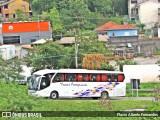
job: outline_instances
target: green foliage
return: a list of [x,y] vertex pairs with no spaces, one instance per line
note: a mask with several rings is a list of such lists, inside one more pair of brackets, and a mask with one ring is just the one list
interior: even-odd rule
[[[126,10],[127,10],[126,5],[126,0],[120,0],[116,1],[108,0],[53,0],[35,0],[31,1],[29,0],[29,1],[31,4],[33,12],[35,16],[39,15],[43,18],[40,18],[46,20],[46,19],[51,21],[53,29],[53,31],[57,31],[54,34],[58,32],[58,31],[62,33],[65,32],[65,33],[70,30],[78,29],[85,30],[92,30],[96,28],[97,27],[97,23],[99,25],[108,21],[112,21],[113,19],[113,22],[122,23],[122,19],[115,17],[108,19],[110,16],[114,16],[117,14],[125,15],[127,13]],[[63,27],[63,31],[62,29]]]
[[0,71],[4,71],[2,72],[1,72],[0,76],[0,80],[7,80],[8,82],[13,81],[19,78],[21,78],[20,71],[21,73],[22,69],[20,65],[20,61],[18,59],[4,60],[0,57]]
[[156,48],[155,55],[160,55],[160,48]]
[[6,82],[6,80],[1,80],[0,78],[0,85],[1,83],[0,92],[0,111],[8,111],[6,110],[15,111],[24,111],[33,110],[33,109],[36,105],[36,103],[33,98],[32,100],[31,97],[27,95],[27,86],[22,86],[15,84]]
[[123,66],[126,65],[136,65],[137,63],[133,61],[127,60],[118,60],[117,62],[116,60],[118,67],[119,65],[119,70],[122,71],[123,71]]
[[128,24],[136,24],[136,22],[134,21],[129,21]]
[[110,17],[112,18],[108,18],[107,21],[110,21],[115,22],[119,24],[122,24],[123,23],[123,19],[120,17]]
[[116,68],[113,66],[109,64],[109,62],[107,62],[107,63],[102,65],[101,69],[104,70],[111,71],[115,71]]
[[62,45],[61,45],[57,42],[46,42],[48,43],[39,46],[35,46],[34,49],[34,51],[27,56],[25,60],[28,66],[32,66],[33,67],[33,71],[36,71],[41,69],[48,68],[56,69],[64,67],[66,68],[71,65],[72,54],[70,54],[73,50],[72,51],[73,47],[65,47]]
[[[33,51],[26,57],[25,61],[29,67],[30,66],[33,67],[33,71],[36,71],[41,69],[50,68],[54,69],[65,68],[75,68],[75,45],[71,46],[65,47],[57,42],[49,42],[47,43],[39,46],[35,46]],[[93,39],[78,38],[77,40],[77,44],[79,44],[78,49],[78,62],[81,67],[82,65],[82,58],[83,58],[85,54],[98,54],[100,53],[106,55],[104,56],[109,56],[111,53],[110,49],[106,47],[104,43],[96,40],[95,39],[91,40]]]
[[128,14],[127,11],[128,11],[126,6],[128,5],[128,0],[112,0],[112,8],[115,8],[113,10],[113,14],[124,15]]
[[17,9],[16,12],[17,17],[16,20],[19,21],[27,21],[28,20],[28,16],[27,18],[21,9]]
[[60,19],[60,15],[56,8],[52,8],[49,13],[49,18],[52,24],[53,28],[52,27],[53,31],[63,30],[62,29],[62,23]]

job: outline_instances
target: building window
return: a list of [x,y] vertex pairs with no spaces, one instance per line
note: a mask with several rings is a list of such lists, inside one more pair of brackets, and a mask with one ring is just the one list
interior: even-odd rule
[[4,5],[4,9],[8,9],[8,5]]
[[134,14],[134,9],[131,9],[131,14]]
[[17,15],[13,14],[13,18],[16,18],[16,16]]
[[136,14],[138,14],[138,8],[136,8]]
[[5,18],[9,18],[9,14],[5,14]]
[[133,4],[136,4],[137,2],[137,0],[131,0],[132,5]]
[[132,21],[136,20],[134,19],[136,18],[131,18]]
[[115,36],[115,33],[113,31],[112,36]]
[[14,6],[13,4],[12,9],[15,10],[16,8],[15,4]]

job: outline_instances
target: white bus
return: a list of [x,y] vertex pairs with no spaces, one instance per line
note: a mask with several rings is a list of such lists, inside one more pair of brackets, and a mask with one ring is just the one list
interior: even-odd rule
[[55,99],[60,97],[64,98],[69,97],[67,98],[76,97],[96,97],[107,96],[105,97],[114,96],[125,96],[126,92],[126,87],[125,78],[123,73],[118,71],[108,71],[96,70],[76,69],[63,69],[55,70],[43,69],[45,70],[40,70],[32,74],[31,79],[29,83],[29,88],[28,93],[33,96],[42,97],[50,97],[51,99]]

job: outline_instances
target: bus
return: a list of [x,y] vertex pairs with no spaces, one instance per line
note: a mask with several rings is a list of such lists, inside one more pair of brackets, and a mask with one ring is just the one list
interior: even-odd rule
[[123,73],[124,72],[114,71],[97,70],[77,69],[62,69],[56,70],[44,69],[36,72],[31,75],[28,85],[28,91],[29,95],[35,96],[38,97],[49,97],[52,99],[63,98],[84,97],[89,97],[96,98],[104,96],[107,98],[113,96],[125,96],[126,94],[126,88],[125,77]]

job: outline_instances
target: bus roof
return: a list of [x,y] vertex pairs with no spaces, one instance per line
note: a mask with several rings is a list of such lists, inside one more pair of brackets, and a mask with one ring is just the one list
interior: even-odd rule
[[42,75],[49,73],[55,73],[59,70],[51,69],[42,69],[44,70],[40,70],[33,73],[33,74]]
[[99,70],[94,70],[80,69],[60,69],[56,72],[61,73],[114,73],[112,74],[117,73],[122,73],[124,72],[117,71],[113,71]]
[[42,69],[44,70],[40,70],[32,74],[34,74],[43,75],[49,73],[103,73],[118,74],[123,74],[123,72],[117,71],[113,71],[99,70],[94,70],[80,69],[62,69],[56,70],[46,69]]

